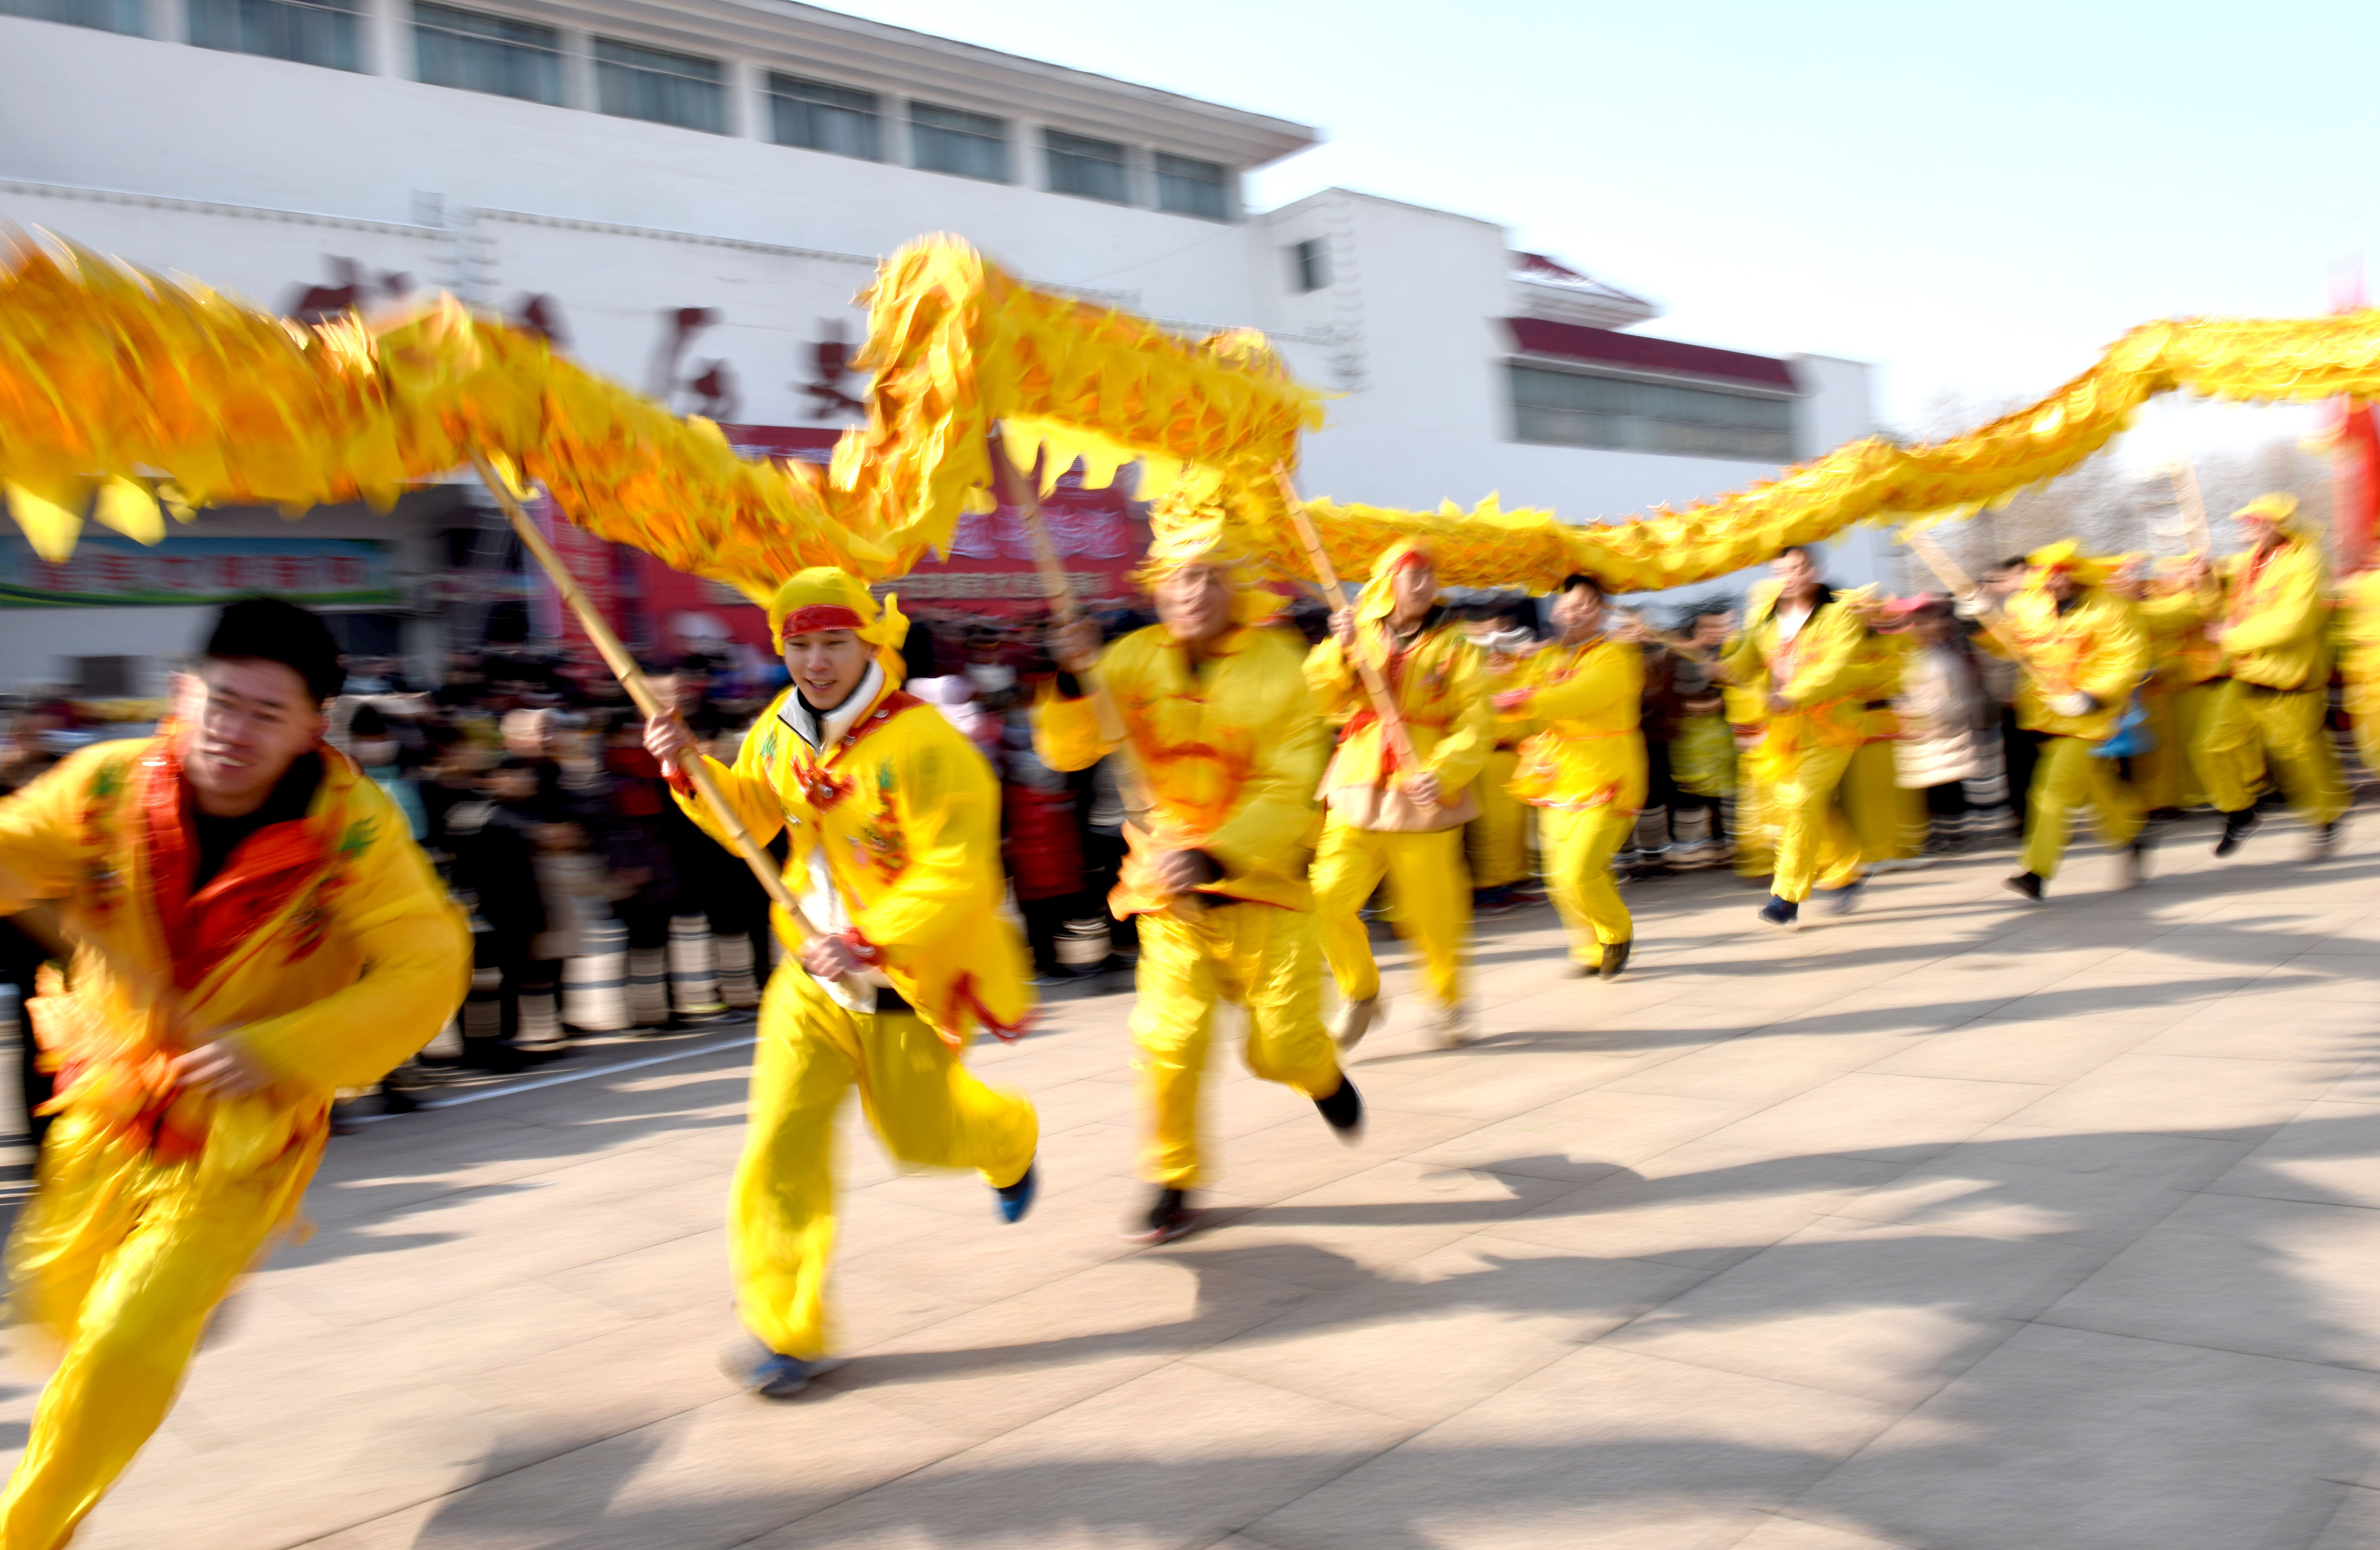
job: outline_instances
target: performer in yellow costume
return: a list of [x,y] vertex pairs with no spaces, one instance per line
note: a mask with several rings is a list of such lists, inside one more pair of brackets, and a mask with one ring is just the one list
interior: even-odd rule
[[322,745],[322,704],[344,678],[331,635],[312,614],[277,600],[250,599],[225,608],[198,666],[178,682],[175,717],[158,735],[83,749],[0,806],[0,914],[55,899],[76,951],[63,980],[50,970],[29,1011],[44,1048],[58,1060],[57,1117],[43,1146],[38,1188],[9,1245],[14,1312],[64,1343],[0,1512],[0,1544],[11,1550],[60,1546],[161,1423],[211,1312],[295,1213],[324,1144],[334,1091],[374,1082],[432,1037],[464,998],[470,974],[470,935],[394,804],[344,756]]
[[1838,804],[1839,790],[1854,755],[1867,739],[1866,690],[1859,675],[1858,655],[1869,634],[1864,622],[1823,582],[1815,551],[1799,546],[1783,551],[1772,564],[1772,582],[1749,599],[1745,625],[1724,653],[1726,670],[1739,684],[1766,686],[1766,733],[1747,762],[1779,828],[1770,899],[1758,914],[1765,923],[1791,929],[1814,887],[1824,889],[1837,912],[1850,908],[1863,877],[1859,842]]
[[2252,785],[2261,755],[2299,816],[2313,831],[2313,859],[2329,854],[2349,802],[2325,721],[2329,665],[2325,565],[2317,542],[2298,528],[2296,497],[2277,491],[2260,497],[2233,515],[2248,551],[2235,559],[2228,575],[2228,601],[2222,619],[2207,626],[2207,635],[2222,652],[2225,681],[2215,688],[2192,755],[2210,802],[2226,816],[2216,855],[2229,855],[2259,825]]
[[1922,796],[1900,785],[1894,750],[1900,728],[1892,702],[1900,692],[1912,637],[1904,631],[1890,633],[1879,630],[1879,600],[1874,587],[1864,587],[1838,600],[1861,620],[1862,636],[1855,648],[1844,685],[1859,697],[1862,741],[1846,768],[1838,794],[1865,867],[1912,857],[1923,843],[1926,826]]
[[[1463,826],[1479,810],[1468,789],[1494,750],[1495,719],[1478,651],[1456,627],[1436,622],[1437,577],[1428,551],[1417,542],[1401,541],[1385,551],[1354,607],[1333,615],[1332,634],[1307,655],[1304,673],[1326,717],[1345,722],[1322,785],[1329,814],[1312,869],[1324,951],[1343,1001],[1333,1036],[1350,1049],[1382,1015],[1378,975],[1360,911],[1385,876],[1401,933],[1418,945],[1437,1010],[1436,1035],[1442,1047],[1459,1047],[1474,1036],[1463,994],[1462,957],[1470,917],[1470,891],[1462,852]],[[1419,769],[1403,770],[1364,685],[1356,652],[1379,671],[1401,714]]]
[[[741,1318],[762,1347],[742,1372],[751,1390],[772,1399],[798,1394],[823,1365],[831,1337],[824,1293],[834,1229],[833,1131],[836,1112],[854,1085],[882,1144],[905,1163],[979,1170],[1006,1221],[1021,1219],[1036,1193],[1037,1114],[1026,1097],[983,1085],[959,1059],[977,1027],[1007,1038],[1020,1035],[1029,1006],[1021,941],[1002,917],[999,786],[982,755],[937,709],[897,688],[906,622],[890,597],[881,605],[847,572],[823,566],[798,572],[777,591],[769,616],[793,681],[747,733],[733,769],[709,759],[710,770],[753,838],[764,844],[782,829],[791,837],[786,876],[817,931],[771,976],[762,1001],[745,1147],[731,1191],[729,1248]],[[690,733],[675,717],[648,724],[646,745],[669,770],[686,815],[723,843],[728,840],[678,767],[697,753]]]
[[1639,725],[1645,676],[1643,651],[1637,644],[1605,634],[1605,599],[1593,578],[1577,575],[1567,577],[1551,613],[1560,637],[1534,661],[1526,684],[1493,696],[1501,715],[1543,723],[1524,744],[1512,793],[1542,812],[1548,888],[1572,937],[1571,956],[1583,974],[1616,978],[1627,963],[1633,945],[1633,921],[1614,880],[1610,862],[1645,802],[1648,765]]
[[[1472,881],[1474,911],[1501,911],[1524,901],[1516,896],[1530,878],[1531,807],[1508,789],[1520,759],[1519,746],[1532,728],[1507,718],[1498,721],[1495,746],[1473,788],[1480,811],[1464,828],[1464,855]],[[1465,622],[1465,633],[1478,648],[1490,695],[1521,685],[1542,648],[1535,632],[1502,616]]]
[[[2014,645],[2022,672],[2016,706],[2021,726],[2043,734],[2028,795],[2030,816],[2021,873],[2005,879],[2005,886],[2036,902],[2058,870],[2076,807],[2090,806],[2104,843],[2124,854],[2128,885],[2143,876],[2153,836],[2143,829],[2143,805],[2117,770],[2117,761],[2094,751],[2113,735],[2150,668],[2148,640],[2130,604],[2099,586],[2106,574],[2099,563],[2081,556],[2070,539],[2032,552],[2030,584],[2011,595],[1995,626]],[[1987,634],[1980,643],[2000,653],[2007,648]]]
[[2130,762],[2134,789],[2155,820],[2170,820],[2204,799],[2190,757],[2211,693],[2207,682],[2219,674],[2221,653],[2205,636],[2205,626],[2219,612],[2220,589],[2203,560],[2173,562],[2155,573],[2134,559],[2105,583],[2108,590],[2131,602],[2149,645],[2151,676],[2141,692],[2156,747],[2134,756]]
[[[1133,1025],[1145,1132],[1140,1170],[1156,1195],[1134,1235],[1147,1241],[1172,1241],[1197,1225],[1186,1196],[1207,1178],[1198,1104],[1218,1004],[1238,1001],[1247,1013],[1245,1058],[1253,1073],[1303,1093],[1344,1140],[1361,1133],[1362,1098],[1342,1072],[1320,1016],[1319,951],[1306,868],[1318,826],[1314,793],[1329,744],[1301,674],[1301,647],[1293,636],[1257,625],[1280,602],[1243,571],[1220,522],[1160,508],[1144,580],[1156,600],[1160,621],[1099,650],[1097,624],[1079,620],[1058,641],[1063,662],[1096,678],[1117,708],[1123,746],[1145,785],[1148,811],[1127,819],[1129,852],[1109,905],[1118,915],[1137,914],[1141,946]],[[1052,769],[1085,769],[1118,746],[1102,734],[1097,707],[1069,674],[1039,706],[1037,748]]]

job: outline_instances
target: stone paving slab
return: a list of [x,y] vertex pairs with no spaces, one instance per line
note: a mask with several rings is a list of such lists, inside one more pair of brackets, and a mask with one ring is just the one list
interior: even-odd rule
[[[1219,1547],[1222,1550],[2365,1550],[2380,1544],[2380,830],[2310,867],[2301,830],[2277,822],[2221,865],[2198,824],[2169,842],[2147,887],[2112,893],[2113,858],[2079,846],[2047,905],[2029,909],[1998,889],[2007,850],[1880,877],[1857,914],[1777,935],[1753,924],[1758,893],[1710,873],[1632,886],[1641,945],[1621,981],[1572,978],[1544,910],[1481,922],[1477,1046],[1431,1049],[1402,952],[1381,946],[1398,1007],[1351,1067],[1373,1108],[1363,1144],[1341,1146],[1297,1096],[1251,1079],[1218,1037],[1211,1230],[1163,1250],[1136,1249],[1118,1230],[1138,1204],[1126,993],[1069,995],[1034,1037],[974,1058],[1042,1105],[1044,1196],[1025,1225],[1002,1227],[977,1180],[896,1169],[847,1115],[838,1292],[845,1367],[789,1405],[750,1399],[716,1365],[733,1338],[722,1224],[749,1059],[735,1034],[595,1048],[551,1081],[375,1124],[334,1143],[308,1206],[316,1236],[283,1251],[226,1308],[169,1423],[77,1541],[98,1550],[477,1550],[480,1547]],[[42,1370],[21,1332],[0,1391],[0,1443],[20,1447]]]

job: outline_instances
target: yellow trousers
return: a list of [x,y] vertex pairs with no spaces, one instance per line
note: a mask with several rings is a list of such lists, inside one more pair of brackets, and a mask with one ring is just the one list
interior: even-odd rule
[[1840,788],[1840,805],[1856,841],[1861,862],[1866,865],[1908,857],[1921,848],[1928,827],[1921,793],[1899,786],[1892,742],[1873,740],[1853,750]]
[[2023,869],[2044,879],[2054,878],[2067,844],[2073,811],[2087,805],[2093,811],[2100,839],[2112,850],[2129,845],[2142,828],[2144,808],[2138,795],[2119,776],[2113,759],[2093,757],[2091,741],[2070,736],[2050,736],[2041,743],[2029,795],[2030,822],[2022,858]]
[[2300,817],[2310,824],[2326,824],[2338,818],[2350,805],[2334,747],[2324,721],[2327,692],[2320,687],[2291,691],[2271,691],[2233,679],[2216,685],[2192,750],[2193,761],[2211,804],[2227,814],[2252,806],[2255,797],[2252,785],[2260,763],[2268,766]]
[[1636,815],[1622,806],[1608,805],[1583,809],[1546,808],[1542,813],[1548,890],[1570,934],[1572,960],[1590,967],[1600,965],[1605,946],[1632,939],[1633,922],[1617,886],[1609,863],[1633,829]]
[[1463,865],[1461,829],[1413,833],[1356,829],[1334,814],[1329,820],[1310,869],[1323,950],[1342,999],[1352,1000],[1378,996],[1380,980],[1360,910],[1385,876],[1391,893],[1396,928],[1423,954],[1427,987],[1440,1005],[1452,1006],[1462,999],[1463,949],[1470,920],[1470,882]]
[[1859,746],[1821,745],[1803,751],[1768,793],[1779,827],[1772,893],[1794,903],[1806,900],[1814,886],[1839,889],[1857,879],[1861,871],[1861,843],[1836,798]]
[[1342,1080],[1337,1054],[1321,1020],[1317,924],[1312,913],[1254,902],[1226,902],[1202,906],[1179,904],[1138,916],[1140,950],[1132,1027],[1146,1131],[1141,1157],[1141,1175],[1154,1184],[1187,1190],[1205,1179],[1199,1130],[1200,1098],[1218,1003],[1237,1002],[1247,1015],[1244,1058],[1250,1072],[1318,1099],[1331,1095]]
[[42,1395],[25,1452],[0,1504],[0,1545],[9,1550],[49,1550],[63,1544],[164,1420],[211,1313],[286,1217],[320,1159],[321,1132],[243,1174],[225,1178],[206,1158],[163,1166],[138,1143],[108,1132],[71,1108],[53,1125],[44,1146],[40,1186],[10,1244],[15,1317],[42,1326],[65,1345],[62,1359]]
[[2213,692],[2209,685],[2194,684],[2180,688],[2160,690],[2146,696],[2145,702],[2157,747],[2129,761],[2133,787],[2147,810],[2163,811],[2196,806],[2206,800],[2191,753]]
[[808,1361],[824,1354],[830,1338],[824,1292],[834,1232],[833,1144],[836,1115],[848,1091],[856,1084],[868,1120],[889,1152],[905,1163],[976,1169],[994,1188],[1020,1180],[1038,1147],[1038,1116],[1028,1098],[981,1084],[933,1029],[908,1011],[858,1016],[836,1004],[799,964],[789,961],[771,977],[762,1002],[744,1149],[731,1190],[728,1229],[732,1270],[740,1315],[747,1330],[776,1352]]
[[1523,882],[1529,876],[1528,836],[1532,809],[1506,789],[1518,766],[1518,750],[1500,750],[1491,755],[1484,770],[1470,788],[1478,797],[1480,815],[1464,826],[1464,849],[1474,889],[1503,887]]
[[1773,805],[1771,789],[1753,774],[1753,761],[1739,758],[1733,820],[1733,871],[1746,879],[1770,876],[1774,871],[1779,820]]

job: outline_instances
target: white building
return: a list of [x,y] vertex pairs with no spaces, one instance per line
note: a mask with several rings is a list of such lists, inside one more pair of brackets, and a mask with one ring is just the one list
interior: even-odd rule
[[[551,332],[583,362],[692,412],[815,442],[850,423],[859,382],[835,369],[864,321],[850,301],[880,255],[925,231],[955,232],[1023,277],[1194,329],[1243,324],[1270,333],[1301,376],[1341,394],[1305,453],[1302,486],[1341,499],[1414,506],[1500,494],[1587,521],[1734,489],[1872,428],[1865,367],[1846,361],[1745,356],[1621,332],[1655,315],[1648,303],[1511,248],[1495,224],[1337,189],[1264,213],[1242,207],[1241,174],[1315,143],[1307,127],[778,0],[476,0],[468,8],[420,0],[0,0],[0,217],[300,314],[436,286]],[[466,554],[480,515],[458,487],[411,496],[394,517],[322,512],[293,529],[264,514],[210,514],[197,530],[260,563],[373,564],[364,612],[399,616],[407,648],[426,654],[481,616],[442,606],[434,575]],[[0,590],[0,683],[108,672],[65,658],[176,655],[196,628],[197,606],[10,607]],[[16,539],[0,558],[0,589],[38,571]],[[162,586],[133,556],[108,573],[133,593]],[[384,547],[294,555],[266,537]],[[1876,568],[1864,546],[1836,567],[1862,580]],[[401,626],[355,621],[360,648]],[[96,558],[79,593],[112,597]]]

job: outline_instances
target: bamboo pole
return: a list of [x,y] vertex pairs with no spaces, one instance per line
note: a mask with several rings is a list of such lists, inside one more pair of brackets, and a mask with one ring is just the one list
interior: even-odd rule
[[[1346,654],[1356,667],[1400,769],[1417,771],[1421,767],[1402,717],[1379,666],[1369,661],[1356,646],[1348,648]],[[1287,511],[1318,582],[1338,609],[1353,606],[1284,466],[1277,463],[1272,471]]]
[[2019,667],[2046,679],[2015,639],[1994,624],[1986,614],[1997,610],[1980,586],[1922,528],[1906,531],[1903,540],[1936,576],[1959,598],[1974,601],[1979,610],[1975,622],[1998,643]]
[[[635,660],[486,457],[475,451],[472,461],[482,482],[495,499],[528,551],[550,577],[565,604],[572,610],[630,698],[648,720],[675,717],[675,708],[663,703]],[[798,942],[820,934],[806,915],[773,859],[754,838],[717,784],[699,751],[682,765],[702,803],[730,837],[734,847],[772,901],[787,916]],[[856,997],[862,988],[846,978],[843,987]]]
[[2203,557],[2211,551],[2213,542],[2210,523],[2192,460],[2185,454],[2176,458],[2169,470],[2178,503],[2191,524],[2196,540],[2189,554],[2192,558]]
[[[1046,595],[1061,625],[1071,624],[1084,616],[1048,528],[1038,500],[1039,454],[1034,470],[1021,478],[996,431],[991,453],[996,475],[1010,503],[1019,508]],[[1142,769],[1119,708],[1091,670],[1074,673],[1090,699],[1102,742],[1110,745],[1122,762],[1119,785],[1129,820],[1144,833],[1153,833],[1150,817],[1152,803]]]

